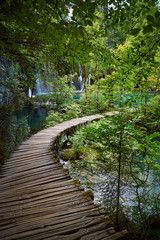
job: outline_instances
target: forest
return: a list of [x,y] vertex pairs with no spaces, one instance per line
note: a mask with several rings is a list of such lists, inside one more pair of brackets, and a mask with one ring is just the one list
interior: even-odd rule
[[[158,240],[160,235],[160,98],[160,3],[156,0],[70,0],[1,0],[0,5],[0,139],[0,167],[4,164],[19,144],[35,132],[73,118],[115,111],[114,117],[108,117],[84,126],[74,132],[67,141],[62,138],[61,147],[61,158],[73,177],[80,179],[90,190],[102,192],[95,200],[103,205],[115,224],[116,229],[127,229],[131,235],[129,239],[150,240]],[[28,114],[23,114],[26,109],[30,112],[39,111],[45,111],[44,121],[37,120],[41,125],[34,130],[30,124]],[[68,149],[63,149],[65,141]]]

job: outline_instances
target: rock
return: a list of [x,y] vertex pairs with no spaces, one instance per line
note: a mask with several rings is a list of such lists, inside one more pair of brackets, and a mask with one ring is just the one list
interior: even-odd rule
[[62,152],[61,153],[61,158],[65,161],[73,160],[74,156],[73,157],[73,152],[70,150],[66,150]]
[[94,200],[94,195],[92,191],[90,190],[86,191],[86,193],[87,197],[92,198],[90,199]]

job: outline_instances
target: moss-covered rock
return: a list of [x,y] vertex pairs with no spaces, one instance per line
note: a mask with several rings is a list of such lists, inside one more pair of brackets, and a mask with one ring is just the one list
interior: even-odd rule
[[72,151],[68,149],[69,150],[66,150],[62,152],[61,153],[61,157],[64,161],[73,160],[74,159],[73,152]]
[[86,193],[87,197],[92,199],[93,201],[94,199],[94,195],[92,191],[90,190],[89,189]]

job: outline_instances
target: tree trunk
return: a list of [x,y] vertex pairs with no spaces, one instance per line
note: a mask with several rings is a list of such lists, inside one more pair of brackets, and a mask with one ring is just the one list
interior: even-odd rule
[[88,75],[87,71],[86,66],[84,63],[82,69],[83,67],[83,73],[82,77],[84,78],[84,91],[86,95],[87,92],[87,81]]
[[121,168],[122,152],[122,131],[121,129],[119,144],[119,151],[118,166],[118,179],[117,194],[117,201],[116,216],[116,221],[118,227],[119,224],[119,216],[120,200],[120,189],[121,173]]

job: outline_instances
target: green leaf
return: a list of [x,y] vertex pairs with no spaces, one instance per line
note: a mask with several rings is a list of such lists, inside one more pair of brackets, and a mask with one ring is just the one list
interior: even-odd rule
[[155,16],[156,19],[160,17],[160,11],[156,11]]
[[131,31],[131,35],[137,35],[140,31],[142,29],[138,28],[133,29]]
[[11,55],[8,51],[6,54],[7,59],[9,59]]
[[143,28],[143,33],[145,34],[153,31],[153,27],[152,24],[150,24],[146,26]]
[[155,27],[159,28],[160,26],[160,22],[158,18],[157,18],[155,22],[153,23],[153,27]]
[[154,17],[152,15],[148,15],[147,18],[148,21],[150,22],[154,22]]
[[87,25],[93,26],[93,24],[91,20],[87,20],[86,23],[87,21]]

